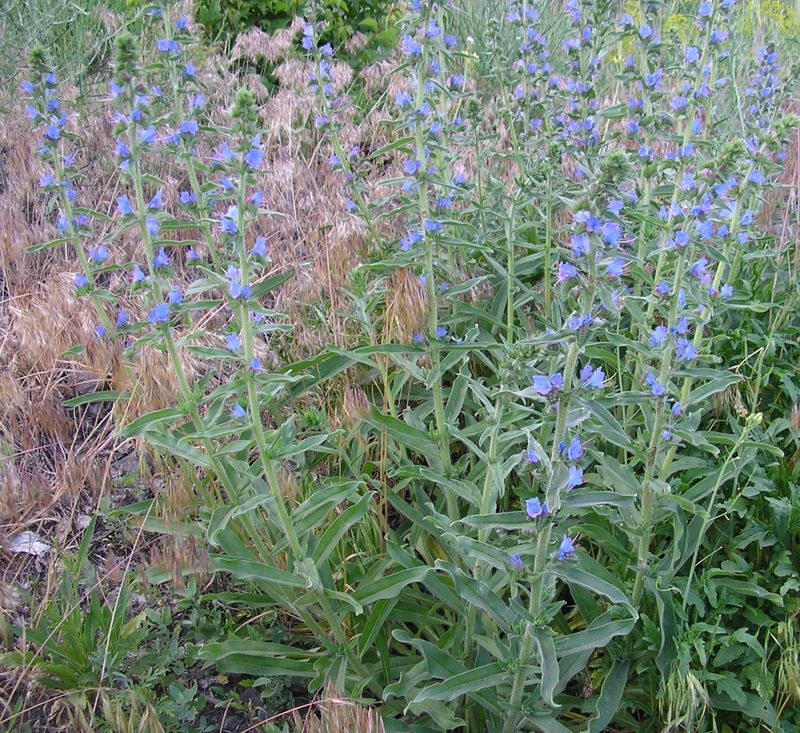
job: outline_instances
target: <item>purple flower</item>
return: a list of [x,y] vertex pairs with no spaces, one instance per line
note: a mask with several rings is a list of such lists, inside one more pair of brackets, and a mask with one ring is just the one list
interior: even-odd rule
[[409,35],[407,34],[401,38],[401,50],[404,55],[412,57],[421,57],[422,51],[420,44]]
[[723,298],[730,298],[733,294],[733,287],[729,284],[724,284],[720,289],[720,296]]
[[245,161],[248,166],[253,169],[258,168],[262,164],[264,155],[263,151],[259,148],[254,147],[246,154]]
[[259,235],[256,239],[251,249],[251,254],[258,257],[267,257],[266,244],[266,238]]
[[180,50],[180,46],[178,42],[173,39],[166,38],[157,40],[157,47],[160,53],[178,53]]
[[564,534],[556,554],[557,560],[562,561],[570,558],[576,551],[576,549],[572,541],[567,534]]
[[404,172],[408,175],[415,175],[419,171],[421,166],[419,161],[415,159],[411,159],[404,161],[403,166]]
[[119,309],[116,320],[115,324],[117,328],[121,328],[128,324],[129,318],[127,311],[123,309]]
[[229,293],[232,298],[248,298],[251,294],[251,289],[249,285],[241,283],[241,272],[232,264],[228,266],[226,274],[229,280]]
[[163,246],[153,258],[152,264],[154,269],[166,268],[169,264],[169,258],[164,249]]
[[651,388],[651,392],[654,396],[659,397],[663,396],[666,392],[666,388],[661,384],[657,381],[655,376],[652,372],[648,372],[645,379],[645,384]]
[[148,145],[153,143],[155,139],[156,131],[154,126],[152,125],[139,131],[139,140],[144,144]]
[[239,338],[237,334],[230,334],[226,336],[226,348],[232,351],[237,351],[241,349],[241,343]]
[[538,464],[541,459],[533,448],[528,448],[525,453],[525,459],[528,463],[533,464]]
[[164,203],[163,198],[163,192],[159,188],[151,199],[148,204],[148,209],[153,210],[158,210],[162,208]]
[[584,447],[580,440],[579,435],[574,435],[566,449],[568,461],[577,461],[582,459],[584,455]]
[[180,124],[178,130],[181,135],[186,136],[194,136],[198,133],[199,129],[199,125],[197,121],[192,119],[182,121]]
[[548,377],[543,375],[538,375],[533,377],[533,387],[535,391],[542,395],[548,395],[557,391],[563,386],[563,376],[559,372]]
[[664,343],[666,337],[668,332],[667,327],[663,325],[659,325],[654,329],[652,334],[649,339],[650,345],[655,347],[660,346]]
[[173,284],[167,296],[168,302],[173,305],[178,305],[182,304],[183,300],[183,295],[179,287]]
[[263,371],[263,365],[258,357],[253,357],[250,362],[250,369],[253,371]]
[[696,357],[696,350],[693,344],[687,339],[683,337],[676,338],[676,355],[680,360],[687,361],[693,361]]
[[152,324],[166,323],[169,317],[170,310],[168,303],[160,303],[150,310],[148,314],[148,319]]
[[95,263],[100,263],[107,259],[109,255],[109,249],[104,245],[99,245],[89,249],[88,254],[91,260]]
[[577,278],[578,276],[578,270],[572,264],[564,262],[559,262],[557,266],[557,276],[556,283],[560,284],[570,279]]
[[122,195],[117,198],[117,209],[118,213],[122,216],[127,216],[132,214],[133,210],[127,195]]
[[158,235],[160,227],[158,222],[155,218],[149,217],[146,220],[146,230],[148,234],[152,237],[156,237]]
[[621,277],[624,273],[624,259],[616,258],[606,266],[605,273],[609,279],[615,279]]
[[583,472],[582,468],[575,466],[569,466],[569,469],[567,485],[567,491],[583,484],[584,483]]
[[517,570],[524,568],[524,563],[521,558],[520,555],[515,553],[510,556],[509,561],[512,567]]
[[238,207],[234,205],[230,205],[225,215],[224,213],[220,220],[220,227],[223,233],[234,235],[239,232],[236,220],[238,216]]
[[73,281],[76,288],[82,288],[87,286],[89,282],[87,276],[83,273],[77,273],[74,277]]
[[537,519],[542,517],[548,513],[548,510],[546,502],[542,502],[536,497],[525,500],[527,515],[532,519]]
[[604,387],[605,375],[602,368],[593,368],[590,364],[586,364],[581,370],[579,376],[581,383],[586,387],[590,389],[600,389]]

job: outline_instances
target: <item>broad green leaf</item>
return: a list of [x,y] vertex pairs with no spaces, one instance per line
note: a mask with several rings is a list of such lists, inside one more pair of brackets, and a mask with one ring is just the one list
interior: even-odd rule
[[453,676],[444,681],[432,684],[422,690],[414,699],[414,703],[430,700],[449,702],[457,698],[470,693],[478,692],[487,688],[496,686],[508,678],[509,672],[500,663],[491,663]]
[[237,579],[257,581],[268,586],[272,584],[289,587],[300,588],[305,588],[307,584],[305,580],[291,573],[255,561],[225,556],[217,556],[212,558],[212,566],[215,571],[228,573]]
[[364,584],[353,593],[354,598],[363,606],[367,606],[379,600],[392,599],[404,588],[411,583],[422,582],[432,570],[428,567],[418,567],[404,570],[383,577],[376,581]]
[[615,659],[611,669],[604,680],[600,694],[595,705],[595,714],[590,720],[584,733],[604,733],[619,709],[627,680],[630,661],[626,659]]
[[134,420],[123,428],[120,432],[121,437],[126,438],[131,438],[141,435],[144,431],[152,426],[165,422],[171,421],[185,415],[184,411],[180,408],[176,407],[171,407],[147,413]]
[[549,629],[536,629],[535,636],[539,652],[541,672],[540,693],[545,703],[553,707],[557,706],[552,696],[559,681],[559,667],[556,655],[555,646],[552,634]]
[[355,503],[346,509],[328,526],[312,554],[312,560],[318,567],[325,561],[341,539],[353,525],[359,522],[369,511],[371,501],[374,494],[369,491]]

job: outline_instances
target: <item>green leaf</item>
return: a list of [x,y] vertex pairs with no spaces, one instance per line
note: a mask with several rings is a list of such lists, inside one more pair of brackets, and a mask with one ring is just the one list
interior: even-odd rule
[[207,469],[211,467],[211,461],[204,453],[197,448],[177,438],[176,436],[169,432],[163,433],[150,430],[144,430],[142,434],[144,438],[154,445],[169,451],[170,454],[184,459],[197,466]]
[[120,432],[122,438],[130,438],[139,436],[149,427],[184,416],[184,412],[181,408],[175,407],[171,407],[147,413],[134,420],[126,426]]
[[210,545],[218,547],[218,534],[225,529],[230,521],[240,516],[245,515],[269,502],[272,497],[270,494],[262,494],[250,498],[243,503],[239,504],[219,507],[215,509],[208,524],[207,531],[207,538]]
[[536,629],[535,636],[539,652],[541,671],[540,693],[544,702],[552,707],[557,707],[552,695],[559,681],[559,669],[553,636],[549,629]]
[[385,432],[397,442],[425,456],[438,454],[438,446],[433,442],[428,434],[411,426],[396,418],[382,414],[377,409],[373,407],[371,415],[364,420],[378,431]]
[[354,524],[358,523],[367,513],[373,496],[373,492],[368,492],[355,503],[346,509],[331,523],[322,536],[312,554],[312,560],[319,567],[333,551],[340,540]]
[[491,663],[460,673],[440,682],[428,686],[418,693],[412,702],[417,703],[428,700],[448,702],[467,694],[477,692],[502,683],[509,675],[508,671],[499,663]]
[[286,645],[255,640],[229,639],[222,642],[200,644],[194,647],[195,654],[208,665],[212,665],[223,673],[234,674],[257,675],[263,677],[301,677],[310,678],[314,676],[314,663],[319,656],[318,652]]
[[603,733],[611,722],[619,709],[627,680],[630,661],[626,659],[615,659],[611,669],[604,680],[600,694],[595,705],[595,714],[585,729],[585,733]]
[[225,556],[217,556],[212,558],[212,566],[215,571],[228,573],[239,580],[251,580],[267,584],[274,584],[288,587],[301,588],[306,588],[307,584],[305,580],[286,571],[255,561]]
[[102,391],[94,392],[65,400],[62,403],[64,407],[72,408],[87,404],[98,402],[113,402],[123,397],[123,393],[115,390]]
[[576,562],[559,562],[550,570],[558,578],[572,584],[577,584],[598,595],[602,595],[612,602],[626,607],[634,613],[631,603],[621,588],[610,580],[599,577],[600,572],[608,578],[608,572],[594,560],[581,554]]
[[378,580],[366,583],[364,587],[358,588],[353,594],[354,598],[363,606],[369,605],[379,600],[385,600],[395,598],[403,588],[412,583],[423,581],[432,569],[428,567],[414,567],[385,576]]

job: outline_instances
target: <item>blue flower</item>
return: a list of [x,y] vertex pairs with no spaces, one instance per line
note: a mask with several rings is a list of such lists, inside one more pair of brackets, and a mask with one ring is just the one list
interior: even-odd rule
[[237,402],[235,402],[233,407],[231,411],[231,416],[237,419],[244,418],[247,414],[245,409]]
[[663,325],[659,325],[654,329],[652,334],[649,339],[650,345],[655,347],[660,346],[663,344],[666,338],[668,331],[667,327]]
[[237,269],[234,265],[229,265],[226,274],[229,280],[229,293],[232,298],[249,298],[251,294],[251,289],[249,285],[241,283],[241,271]]
[[180,50],[180,46],[178,42],[173,39],[166,38],[157,40],[157,47],[160,53],[178,53]]
[[169,317],[170,310],[168,303],[160,303],[150,310],[148,314],[148,319],[152,324],[162,323],[166,323]]
[[117,209],[120,215],[125,216],[131,215],[133,212],[133,210],[127,195],[122,195],[117,198]]
[[567,534],[564,534],[556,554],[557,560],[563,561],[571,557],[576,551],[576,549],[572,541]]
[[659,397],[663,396],[666,392],[666,388],[661,384],[657,381],[655,376],[652,372],[648,372],[645,379],[645,384],[651,388],[651,392],[654,396]]
[[258,357],[253,357],[250,362],[250,369],[253,371],[263,371],[263,365]]
[[267,253],[266,248],[266,238],[262,236],[256,237],[256,239],[251,249],[251,254],[258,257],[266,257]]
[[569,490],[581,485],[584,483],[583,470],[582,468],[575,466],[569,466],[569,470],[567,484],[567,489]]
[[696,357],[696,350],[693,344],[687,339],[682,337],[676,338],[676,355],[680,360],[687,361],[693,361]]
[[146,230],[151,237],[156,237],[159,232],[160,226],[158,222],[155,218],[149,217],[146,220]]
[[99,245],[89,249],[88,254],[91,260],[96,263],[100,263],[107,259],[109,255],[109,249],[104,245]]
[[533,448],[528,448],[525,453],[525,459],[528,463],[533,464],[538,464],[541,459]]
[[129,318],[127,311],[123,309],[119,309],[116,320],[115,324],[118,329],[128,324]]
[[151,199],[148,204],[148,209],[153,210],[158,210],[162,208],[164,203],[163,198],[163,192],[159,188]]
[[262,164],[264,155],[263,150],[254,147],[247,153],[245,157],[245,161],[248,166],[253,169],[257,168]]
[[621,277],[624,273],[624,259],[616,258],[607,265],[605,272],[606,276],[610,279],[615,279]]
[[566,449],[568,461],[577,461],[582,459],[584,455],[584,447],[580,440],[579,435],[574,435]]
[[139,131],[139,137],[140,141],[144,144],[152,144],[155,139],[156,131],[154,126],[152,125]]
[[234,205],[230,205],[225,215],[224,213],[220,220],[220,227],[223,233],[234,235],[239,232],[236,220],[238,216],[238,207]]
[[179,31],[188,29],[189,25],[189,18],[185,15],[180,15],[176,21],[175,29]]
[[541,502],[538,498],[534,497],[526,500],[526,509],[528,516],[532,519],[537,519],[542,517],[548,513],[548,510],[546,502]]
[[557,266],[557,276],[556,283],[560,284],[570,279],[577,278],[578,274],[578,270],[571,263],[559,262]]
[[509,561],[512,567],[517,570],[524,568],[524,563],[519,554],[515,554],[510,555]]
[[226,348],[232,351],[237,351],[241,349],[241,343],[239,338],[237,334],[230,334],[226,336]]
[[73,281],[76,288],[82,288],[87,286],[89,282],[87,276],[83,273],[77,273],[74,277]]
[[164,249],[163,246],[153,258],[152,264],[154,269],[166,268],[169,264],[169,258]]
[[168,302],[173,305],[180,305],[183,301],[183,295],[179,287],[173,284],[167,296]]
[[582,385],[590,389],[600,389],[604,387],[605,375],[602,368],[595,368],[590,364],[586,364],[581,370],[579,377]]
[[197,134],[199,130],[199,126],[197,121],[192,119],[182,121],[180,124],[178,130],[181,135],[186,136],[193,136]]
[[411,159],[404,161],[403,166],[404,172],[408,175],[415,175],[419,171],[421,166],[419,161],[415,159]]
[[720,293],[721,297],[726,298],[730,298],[733,294],[733,287],[729,284],[724,284],[720,289]]
[[142,282],[146,280],[146,276],[138,264],[134,264],[131,274],[131,278],[134,283]]
[[422,53],[422,49],[419,43],[407,34],[401,38],[401,50],[404,55],[412,57],[419,57]]

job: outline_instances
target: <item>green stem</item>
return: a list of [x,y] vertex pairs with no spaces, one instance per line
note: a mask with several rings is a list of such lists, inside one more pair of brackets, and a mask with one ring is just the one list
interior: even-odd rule
[[533,571],[533,578],[529,603],[529,613],[532,619],[527,622],[519,655],[517,671],[514,676],[509,704],[510,709],[506,717],[502,733],[513,733],[518,730],[519,710],[527,678],[526,674],[527,666],[533,652],[535,629],[535,624],[540,613],[544,586],[544,570],[546,565],[552,526],[549,522],[541,526],[538,534]]

